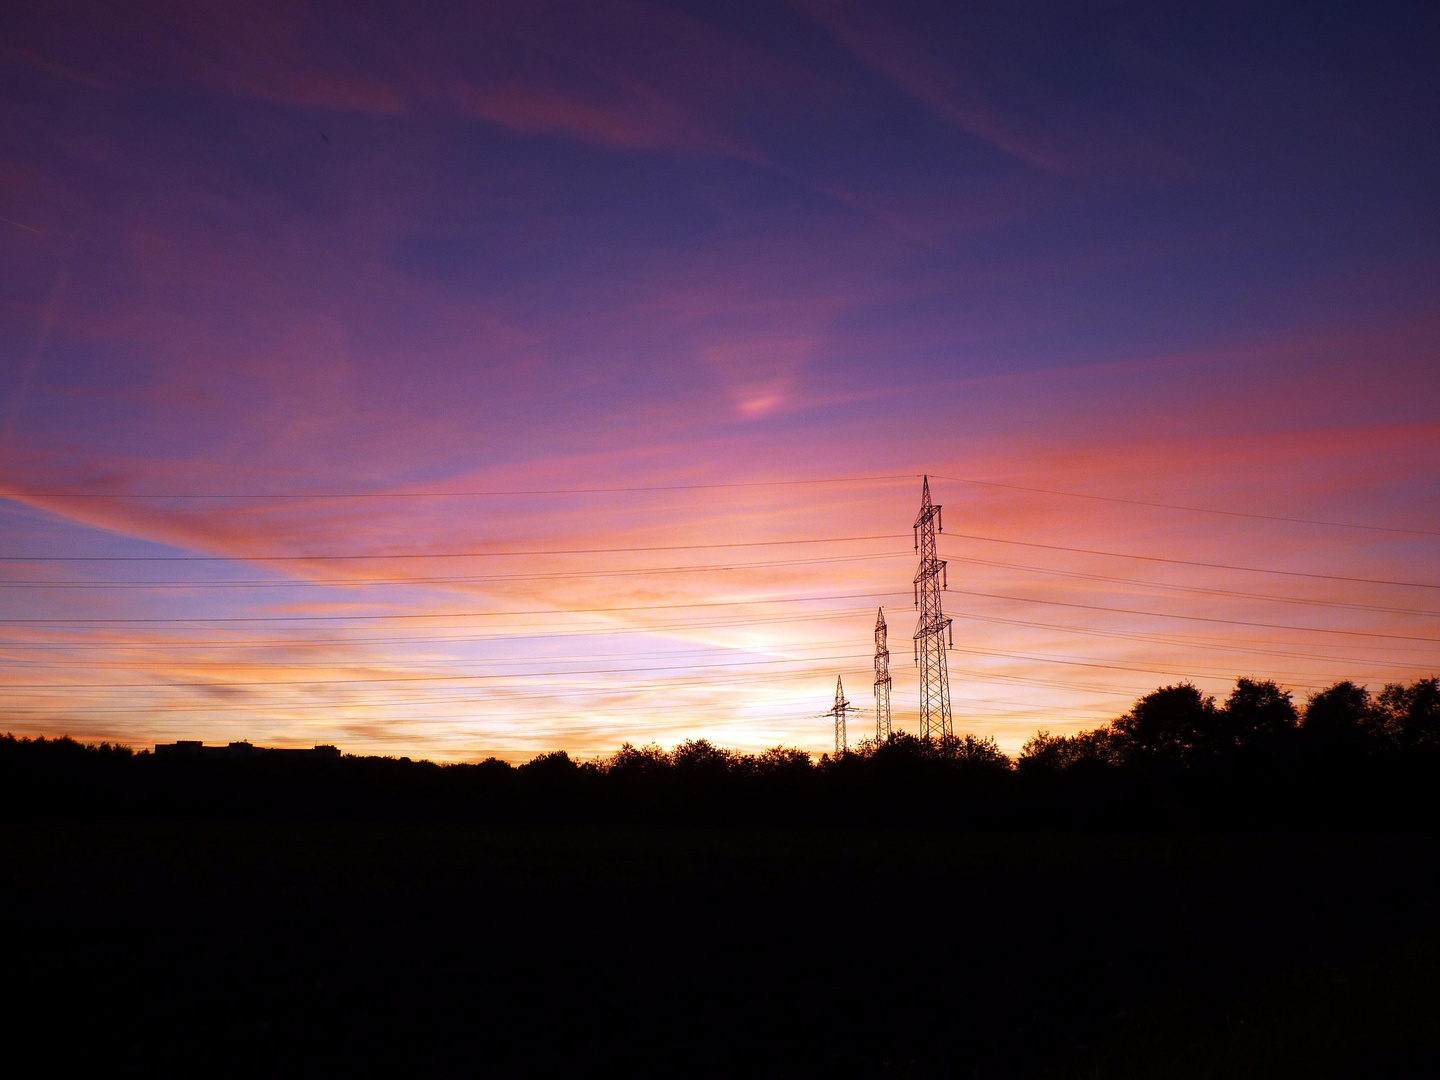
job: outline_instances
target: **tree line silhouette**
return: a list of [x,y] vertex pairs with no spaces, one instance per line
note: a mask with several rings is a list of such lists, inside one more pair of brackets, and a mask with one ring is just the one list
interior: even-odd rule
[[266,756],[228,761],[165,756],[109,744],[83,745],[71,739],[0,738],[0,812],[8,816],[410,820],[720,822],[966,826],[1174,827],[1179,826],[1431,829],[1440,824],[1440,686],[1435,678],[1385,686],[1377,695],[1347,680],[1309,696],[1301,708],[1273,681],[1241,678],[1222,703],[1184,682],[1147,693],[1120,717],[1098,729],[1064,737],[1040,730],[1012,761],[991,738],[966,735],[932,743],[902,732],[881,741],[867,740],[843,755],[819,757],[785,746],[747,755],[692,738],[672,750],[626,743],[610,758],[579,763],[561,750],[517,766],[492,758],[478,763],[442,765],[403,758],[345,756],[332,760]]

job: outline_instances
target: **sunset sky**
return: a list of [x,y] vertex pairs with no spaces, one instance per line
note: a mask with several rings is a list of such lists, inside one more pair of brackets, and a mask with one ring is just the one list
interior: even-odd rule
[[924,473],[944,513],[955,725],[1015,751],[1030,733],[1095,727],[1152,687],[1185,679],[1222,697],[1238,676],[1273,677],[1297,697],[1345,677],[1378,687],[1440,672],[1440,23],[1425,4],[837,3],[91,3],[56,0],[9,13],[0,48],[0,729],[132,744],[199,738],[460,760],[706,738],[730,747],[829,749],[835,676],[858,706],[872,707],[872,631],[880,605],[889,623],[897,726],[916,730],[912,532]]

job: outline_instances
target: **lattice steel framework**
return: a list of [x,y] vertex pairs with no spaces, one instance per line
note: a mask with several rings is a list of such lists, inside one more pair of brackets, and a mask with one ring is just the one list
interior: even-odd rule
[[953,645],[952,621],[943,615],[940,592],[948,583],[945,562],[937,557],[936,532],[944,532],[940,506],[932,504],[926,475],[923,486],[921,507],[914,525],[915,548],[920,556],[919,568],[915,577],[915,605],[920,614],[914,637],[915,661],[920,670],[920,738],[942,742],[952,736],[951,710],[946,659],[946,639]]
[[854,708],[844,695],[841,677],[837,676],[837,685],[834,703],[831,710],[826,715],[833,716],[835,728],[835,754],[839,756],[847,752],[847,741],[846,722],[848,714]]
[[876,649],[874,663],[875,669],[874,692],[876,708],[876,739],[881,742],[891,735],[891,715],[890,698],[892,681],[889,672],[889,652],[887,642],[887,625],[884,618],[882,606],[877,613],[877,621],[874,632]]

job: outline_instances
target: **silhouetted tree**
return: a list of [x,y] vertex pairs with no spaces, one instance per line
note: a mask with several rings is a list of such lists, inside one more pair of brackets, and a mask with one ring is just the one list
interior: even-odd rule
[[1056,736],[1045,730],[1038,731],[1023,747],[1016,768],[1029,773],[1039,773],[1063,771],[1081,763],[1112,765],[1123,763],[1124,756],[1121,740],[1113,733],[1110,724],[1098,729],[1077,733],[1071,736]]
[[1440,685],[1434,677],[1414,682],[1408,688],[1402,684],[1387,684],[1374,702],[1385,728],[1396,745],[1405,750],[1421,749],[1430,750],[1440,749]]
[[626,741],[605,765],[606,771],[620,778],[632,780],[657,777],[667,772],[670,765],[669,755],[659,745],[651,743],[638,748]]
[[1224,737],[1233,741],[1233,748],[1243,752],[1278,752],[1297,729],[1298,715],[1289,692],[1281,690],[1273,681],[1252,679],[1241,677],[1220,711]]
[[491,780],[507,778],[516,771],[509,762],[491,756],[473,766],[476,773],[485,778]]
[[1347,680],[1310,695],[1306,703],[1301,730],[1312,749],[1320,753],[1345,755],[1365,752],[1388,737],[1381,718],[1375,710],[1368,690]]
[[903,731],[893,731],[883,742],[876,746],[870,756],[876,759],[891,761],[926,761],[936,757],[935,744]]
[[1165,764],[1185,766],[1213,753],[1222,746],[1214,699],[1204,695],[1188,682],[1161,688],[1143,697],[1125,714],[1110,725],[1111,740],[1117,753],[1126,760],[1147,760]]
[[691,739],[679,744],[670,755],[670,768],[691,779],[718,780],[728,775],[733,765],[738,764],[741,756],[733,752],[716,747],[706,739]]
[[968,733],[962,736],[953,736],[935,745],[937,754],[961,768],[972,771],[1009,772],[1014,766],[1008,756],[1002,752],[992,736],[981,737]]
[[530,761],[519,766],[518,772],[527,780],[562,781],[571,777],[578,771],[578,765],[569,757],[568,753],[562,750],[538,755]]
[[810,754],[803,750],[781,746],[777,746],[766,750],[752,760],[755,774],[770,777],[796,777],[806,775],[814,770]]
[[1017,770],[1028,774],[1039,773],[1059,773],[1078,760],[1080,748],[1074,738],[1052,735],[1047,729],[1040,729],[1023,746],[1016,764]]

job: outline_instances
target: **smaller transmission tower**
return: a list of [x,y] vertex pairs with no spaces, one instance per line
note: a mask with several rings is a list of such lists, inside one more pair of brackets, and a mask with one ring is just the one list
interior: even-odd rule
[[847,739],[846,722],[848,714],[852,711],[857,711],[845,697],[841,678],[837,675],[837,684],[834,702],[831,710],[824,715],[832,716],[834,721],[835,743],[835,753],[837,757],[847,752]]
[[881,743],[891,735],[891,715],[890,700],[892,680],[889,671],[889,652],[887,642],[887,627],[882,608],[878,609],[877,620],[874,633],[876,650],[874,661],[875,672],[874,689],[876,708],[876,740]]

